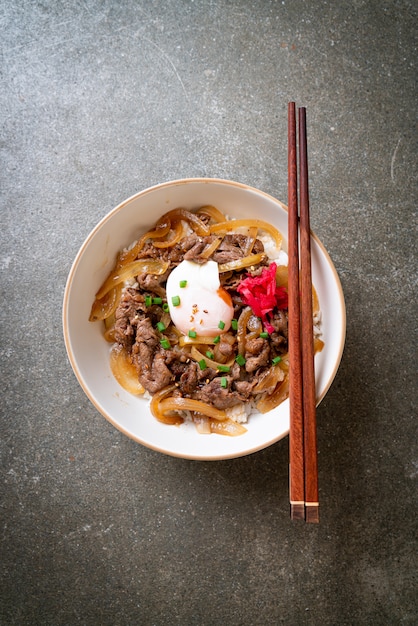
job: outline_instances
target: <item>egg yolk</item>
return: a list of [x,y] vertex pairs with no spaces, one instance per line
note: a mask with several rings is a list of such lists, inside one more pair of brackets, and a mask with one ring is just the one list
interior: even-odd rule
[[176,327],[185,335],[192,331],[201,336],[214,337],[229,330],[234,312],[232,301],[227,291],[220,286],[218,264],[212,260],[202,264],[198,264],[191,261],[182,261],[170,274],[167,281],[166,290],[171,319]]

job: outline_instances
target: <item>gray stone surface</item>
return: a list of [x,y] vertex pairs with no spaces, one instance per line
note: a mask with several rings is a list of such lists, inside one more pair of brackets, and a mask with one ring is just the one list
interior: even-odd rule
[[[255,625],[416,624],[418,620],[416,593],[417,476],[416,427],[417,324],[416,191],[416,4],[411,0],[280,0],[150,0],[0,1],[1,232],[1,486],[0,623],[6,625]],[[111,427],[86,399],[67,362],[61,328],[61,304],[66,277],[77,250],[96,222],[123,199],[150,185],[175,178],[213,176],[246,182],[287,201],[286,148],[287,101],[294,99],[308,108],[312,226],[328,249],[340,275],[346,298],[348,321],[346,350],[338,376],[318,411],[321,515],[320,526],[291,523],[288,511],[287,439],[253,456],[226,462],[194,462],[165,457],[138,445]]]

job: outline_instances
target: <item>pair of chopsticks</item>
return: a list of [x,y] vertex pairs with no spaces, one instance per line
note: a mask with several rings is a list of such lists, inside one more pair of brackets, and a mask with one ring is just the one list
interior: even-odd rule
[[[289,360],[289,391],[290,413],[289,452],[289,471],[290,513],[291,519],[301,519],[307,522],[319,522],[317,444],[316,437],[316,403],[314,364],[312,288],[308,172],[306,118],[306,109],[302,107],[298,108],[298,142],[296,126],[296,105],[291,101],[288,105],[288,212],[288,280]],[[299,195],[298,192],[298,160],[299,162]],[[299,268],[299,248],[300,250],[300,271]]]

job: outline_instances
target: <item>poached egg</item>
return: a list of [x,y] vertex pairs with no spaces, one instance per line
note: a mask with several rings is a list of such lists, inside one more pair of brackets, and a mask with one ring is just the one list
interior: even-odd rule
[[215,261],[209,261],[203,264],[198,264],[192,261],[184,260],[170,273],[166,285],[167,300],[171,318],[175,326],[185,335],[191,332],[204,337],[214,337],[229,330],[234,313],[234,309],[231,298],[227,291],[220,286],[219,272],[218,265]]

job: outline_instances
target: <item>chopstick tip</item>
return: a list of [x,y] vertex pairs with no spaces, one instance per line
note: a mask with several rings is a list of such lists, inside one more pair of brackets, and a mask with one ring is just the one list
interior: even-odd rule
[[308,523],[319,523],[319,504],[317,503],[305,503],[305,521]]
[[305,520],[305,506],[304,502],[291,502],[290,505],[290,514],[291,520]]

